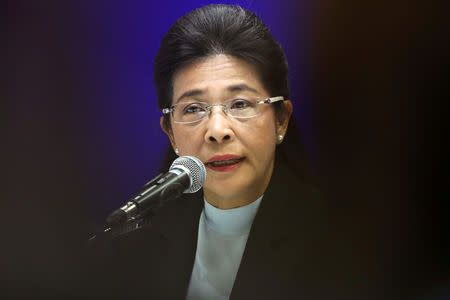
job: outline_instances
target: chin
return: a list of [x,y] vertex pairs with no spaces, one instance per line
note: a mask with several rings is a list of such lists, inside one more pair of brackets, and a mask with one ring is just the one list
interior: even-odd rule
[[250,187],[240,186],[235,185],[237,184],[226,184],[222,182],[217,181],[214,184],[208,185],[214,187],[212,188],[204,187],[208,194],[209,193],[223,199],[235,199],[239,197],[242,197],[242,195],[247,193],[250,189]]

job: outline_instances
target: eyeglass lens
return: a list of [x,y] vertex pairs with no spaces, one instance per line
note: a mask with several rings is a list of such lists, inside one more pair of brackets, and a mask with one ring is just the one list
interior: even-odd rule
[[224,106],[224,112],[233,117],[238,118],[248,118],[256,116],[259,112],[260,105],[257,104],[255,99],[247,99],[239,98],[237,99],[233,99],[228,101],[223,104],[210,104],[203,102],[184,102],[177,105],[174,110],[173,113],[174,120],[178,122],[194,122],[200,120],[209,114],[212,107],[215,106]]

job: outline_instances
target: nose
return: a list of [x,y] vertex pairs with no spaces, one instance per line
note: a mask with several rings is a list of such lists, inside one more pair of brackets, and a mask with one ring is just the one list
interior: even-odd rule
[[205,142],[210,143],[216,143],[220,144],[231,141],[233,140],[235,136],[233,130],[231,126],[231,121],[229,117],[225,114],[222,107],[218,106],[219,107],[211,107],[210,115],[207,118],[207,128],[205,136]]

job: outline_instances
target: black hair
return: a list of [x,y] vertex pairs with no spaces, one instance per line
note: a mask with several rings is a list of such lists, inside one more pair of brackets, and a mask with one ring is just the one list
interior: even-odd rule
[[[288,100],[290,96],[288,82],[288,65],[282,48],[272,35],[268,28],[256,14],[244,8],[234,5],[214,4],[198,8],[179,18],[171,27],[162,40],[154,62],[154,82],[156,86],[159,110],[170,106],[173,96],[173,87],[172,82],[175,73],[182,68],[196,61],[219,54],[229,55],[246,61],[254,66],[258,72],[262,84],[271,96],[283,96]],[[283,102],[273,103],[275,110],[277,121],[282,122],[287,115]],[[177,157],[172,149],[169,149],[163,167],[167,167]],[[289,123],[290,132],[294,131],[297,136],[293,141],[301,146],[299,134],[292,118]],[[171,131],[170,120],[170,114],[164,116],[164,126]],[[291,138],[285,137],[284,142],[278,147],[277,154],[286,146]],[[303,147],[299,147],[292,156],[297,158],[302,157]],[[286,154],[281,156],[287,158]]]
[[[289,98],[288,75],[288,68],[284,53],[280,46],[273,37],[265,24],[252,12],[239,6],[216,4],[198,8],[179,18],[172,26],[162,40],[159,50],[156,55],[154,63],[154,81],[156,86],[159,109],[169,107],[173,97],[172,80],[175,72],[193,62],[213,55],[222,54],[233,56],[244,60],[256,67],[263,85],[271,96],[283,96],[287,99]],[[277,117],[282,117],[282,103],[276,105]],[[165,117],[165,127],[170,129],[169,117]]]

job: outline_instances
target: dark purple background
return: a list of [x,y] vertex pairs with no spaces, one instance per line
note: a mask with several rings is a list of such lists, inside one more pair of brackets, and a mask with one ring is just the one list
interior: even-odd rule
[[[25,29],[12,32],[17,64],[18,92],[24,94],[21,100],[34,110],[31,116],[19,116],[21,121],[32,122],[39,127],[43,127],[42,122],[47,122],[56,135],[73,143],[78,161],[76,167],[83,175],[83,188],[89,189],[93,207],[101,202],[101,210],[108,211],[121,204],[149,179],[156,175],[160,160],[167,144],[167,139],[160,129],[159,120],[161,115],[156,106],[156,92],[152,82],[153,60],[162,37],[177,18],[195,8],[209,2],[201,1],[168,1],[164,3],[154,1],[133,1],[131,5],[126,1],[74,1],[61,3],[55,2],[18,4],[12,1],[11,10],[19,16],[13,20],[17,29]],[[271,29],[274,35],[286,51],[291,70],[290,77],[295,110],[300,126],[305,129],[305,139],[312,138],[311,127],[310,98],[306,96],[304,76],[308,64],[306,38],[310,25],[311,11],[306,2],[295,7],[288,6],[289,1],[280,1],[276,6],[270,1],[241,1],[240,4],[258,13]],[[30,83],[40,90],[31,90]]]

